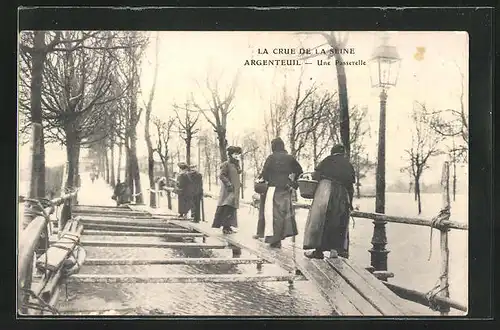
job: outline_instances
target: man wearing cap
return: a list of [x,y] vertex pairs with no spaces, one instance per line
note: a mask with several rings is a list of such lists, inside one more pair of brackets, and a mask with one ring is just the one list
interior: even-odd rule
[[178,205],[178,212],[180,217],[185,217],[191,208],[192,197],[191,186],[191,180],[188,174],[189,167],[186,163],[182,162],[178,164],[180,172],[177,178],[177,183]]
[[201,201],[203,197],[203,179],[201,173],[197,171],[197,165],[191,165],[188,174],[191,180],[193,187],[192,206],[191,213],[193,216],[193,222],[200,222],[201,210]]
[[212,226],[214,228],[218,228],[222,227],[223,234],[229,234],[233,233],[232,227],[237,227],[237,209],[239,208],[240,190],[241,186],[240,175],[242,172],[239,162],[242,151],[241,147],[231,146],[227,148],[228,160],[222,163],[220,167],[220,173],[219,178],[221,182],[221,186],[217,208]]

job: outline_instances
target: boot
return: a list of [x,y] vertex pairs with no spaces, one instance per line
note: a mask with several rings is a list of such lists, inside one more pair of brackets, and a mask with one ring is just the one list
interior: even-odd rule
[[324,259],[324,255],[322,251],[316,250],[312,250],[314,251],[308,251],[304,252],[304,254],[307,258],[316,259]]

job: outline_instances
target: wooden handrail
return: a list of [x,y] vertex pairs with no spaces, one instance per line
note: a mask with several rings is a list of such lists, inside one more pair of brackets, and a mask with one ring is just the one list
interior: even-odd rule
[[[392,223],[400,223],[420,226],[433,227],[437,229],[446,228],[464,230],[468,230],[468,225],[454,221],[445,220],[440,223],[442,224],[434,225],[432,224],[432,220],[421,218],[404,217],[388,215],[378,213],[364,212],[354,210],[351,212],[351,216],[358,218],[375,220],[378,221],[384,221]],[[296,203],[293,205],[297,208],[304,208],[309,209],[310,205],[303,203]]]
[[[18,303],[20,304],[24,296],[20,288],[24,288],[28,277],[31,277],[30,271],[32,264],[33,256],[43,230],[47,226],[45,216],[35,216],[24,229],[19,233],[18,248]],[[62,204],[76,196],[79,190],[74,191],[74,192],[66,194],[50,201],[50,206],[44,209],[45,213],[51,215],[54,211],[53,206],[58,206]],[[32,217],[32,215],[25,215],[25,217]]]

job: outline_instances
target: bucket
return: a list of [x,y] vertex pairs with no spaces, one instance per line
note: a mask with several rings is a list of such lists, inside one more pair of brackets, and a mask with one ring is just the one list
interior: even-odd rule
[[318,181],[312,179],[312,173],[304,173],[298,178],[297,182],[299,186],[299,191],[302,198],[309,199],[313,199],[318,183]]

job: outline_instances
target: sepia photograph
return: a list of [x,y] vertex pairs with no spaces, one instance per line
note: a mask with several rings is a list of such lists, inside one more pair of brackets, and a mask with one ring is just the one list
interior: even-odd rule
[[18,34],[18,135],[17,310],[19,316],[55,317],[112,316],[135,317],[222,316],[275,317],[350,316],[361,317],[466,316],[469,308],[469,192],[469,37],[464,31],[190,31],[20,30]]

